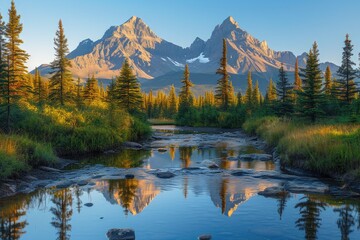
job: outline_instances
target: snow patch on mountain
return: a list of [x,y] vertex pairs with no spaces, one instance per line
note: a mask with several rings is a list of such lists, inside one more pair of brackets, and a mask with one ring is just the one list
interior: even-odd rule
[[210,61],[209,58],[207,58],[205,57],[203,51],[198,57],[191,59],[186,60],[187,63],[192,63],[198,60],[200,63],[208,63]]
[[179,67],[185,67],[185,65],[180,63],[176,61],[175,61],[169,57],[166,58],[176,66]]

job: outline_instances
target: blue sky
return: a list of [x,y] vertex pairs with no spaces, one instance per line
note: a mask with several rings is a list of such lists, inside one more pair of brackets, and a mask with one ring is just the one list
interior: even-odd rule
[[[355,47],[354,61],[358,62],[357,55],[360,50],[360,1],[356,0],[259,0],[255,1],[229,0],[91,0],[15,0],[18,11],[21,15],[21,20],[24,26],[22,37],[24,41],[23,47],[31,56],[28,65],[31,69],[40,64],[50,62],[53,58],[53,40],[59,18],[63,20],[66,35],[68,39],[70,51],[74,49],[79,42],[87,38],[98,40],[110,26],[121,24],[134,15],[142,18],[158,36],[186,48],[198,36],[203,39],[207,40],[215,26],[221,23],[227,16],[233,16],[242,28],[260,40],[266,40],[271,48],[275,50],[289,50],[298,55],[305,51],[308,51],[315,39],[319,43],[320,57],[322,61],[331,61],[338,64],[340,62],[343,43],[346,33],[349,33]],[[0,0],[0,12],[7,20],[7,10],[10,5],[10,0]]]

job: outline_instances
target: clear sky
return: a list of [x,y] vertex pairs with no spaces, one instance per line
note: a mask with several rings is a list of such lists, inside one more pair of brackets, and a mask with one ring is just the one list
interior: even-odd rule
[[[93,0],[15,0],[18,11],[21,15],[21,21],[24,26],[22,37],[24,41],[23,47],[31,56],[28,65],[31,69],[40,64],[50,62],[53,58],[53,40],[57,27],[58,20],[62,18],[70,50],[75,49],[79,42],[87,38],[98,40],[110,26],[121,24],[134,15],[142,18],[159,37],[186,48],[197,36],[207,41],[215,26],[221,23],[227,16],[233,16],[242,28],[260,40],[266,40],[271,48],[275,50],[291,50],[297,55],[309,50],[315,39],[319,45],[321,61],[331,61],[338,64],[340,62],[343,43],[346,33],[349,33],[355,47],[354,61],[358,63],[357,55],[360,50],[360,0],[259,0],[255,1],[233,0]],[[10,5],[10,0],[0,0],[0,12],[7,21],[7,11]]]

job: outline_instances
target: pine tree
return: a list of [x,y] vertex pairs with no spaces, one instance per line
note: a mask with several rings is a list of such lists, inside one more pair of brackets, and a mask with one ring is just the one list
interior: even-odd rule
[[324,75],[325,79],[325,93],[328,97],[329,96],[332,94],[332,74],[329,66],[326,67],[325,76]]
[[352,67],[356,64],[350,59],[353,55],[352,50],[353,50],[353,46],[351,43],[351,39],[350,41],[349,36],[347,33],[345,42],[345,46],[343,49],[342,63],[340,67],[337,72],[338,78],[336,82],[337,87],[336,92],[337,97],[343,102],[349,104],[355,99],[355,95],[357,91],[356,86],[355,80],[356,76],[356,70]]
[[294,90],[299,91],[302,89],[302,81],[300,77],[299,73],[298,58],[296,58],[295,66],[294,75],[294,80],[295,78],[294,85]]
[[72,82],[72,78],[70,70],[71,64],[70,60],[66,57],[69,52],[67,41],[64,32],[62,22],[60,19],[57,33],[56,31],[56,36],[54,40],[55,48],[55,60],[51,63],[51,67],[53,71],[53,75],[50,81],[50,93],[49,97],[52,101],[61,105],[64,105],[67,100],[71,98],[71,94],[70,90]]
[[275,86],[272,79],[270,79],[266,94],[266,96],[265,100],[269,103],[275,102],[277,99],[276,87]]
[[252,95],[252,101],[254,106],[259,106],[261,102],[261,94],[259,88],[259,83],[260,82],[256,81],[255,87],[254,87]]
[[291,113],[293,109],[292,102],[292,91],[293,87],[290,83],[287,77],[287,75],[283,67],[283,65],[282,64],[279,70],[279,79],[276,85],[276,93],[278,97],[277,111],[280,116],[282,116],[287,115]]
[[302,116],[310,119],[313,123],[324,113],[321,107],[324,101],[324,98],[322,86],[322,72],[319,67],[319,53],[316,41],[312,48],[309,52],[307,61],[306,68],[302,70],[303,87],[303,91],[298,92],[299,96],[298,101],[299,111]]
[[245,96],[245,100],[247,104],[247,105],[251,106],[252,105],[252,101],[253,97],[252,98],[253,92],[252,87],[253,89],[252,80],[251,73],[249,70],[247,80],[247,88]]
[[177,113],[178,108],[177,104],[177,100],[176,93],[174,85],[171,85],[171,87],[169,95],[169,116],[172,117]]
[[116,85],[115,89],[116,93],[116,99],[120,106],[121,107],[131,113],[133,113],[141,109],[142,99],[140,85],[131,67],[130,68],[129,60],[126,58],[123,64],[119,75],[116,80]]
[[243,97],[241,92],[240,90],[237,94],[237,106],[242,106],[243,104]]
[[20,21],[20,17],[17,13],[14,1],[12,1],[11,6],[8,12],[9,14],[9,19],[8,23],[5,28],[5,34],[8,40],[5,44],[5,49],[7,49],[7,79],[3,80],[2,86],[6,86],[3,96],[5,100],[3,106],[5,107],[6,117],[6,127],[7,131],[10,131],[10,120],[13,106],[17,104],[17,101],[29,91],[26,87],[26,76],[27,70],[25,64],[29,57],[27,53],[19,46],[24,42],[20,39],[20,35],[23,29],[23,27]]
[[7,83],[7,59],[6,52],[7,54],[6,47],[6,42],[5,40],[6,36],[5,27],[6,27],[5,23],[2,19],[2,16],[0,12],[0,104],[2,104],[5,102]]
[[78,108],[80,108],[82,106],[83,102],[83,96],[82,92],[83,88],[82,89],[81,81],[80,77],[78,77],[76,85],[76,95],[75,102]]
[[179,96],[179,104],[180,102],[179,111],[182,110],[187,109],[193,106],[193,95],[191,91],[191,88],[193,85],[189,78],[190,74],[189,69],[187,64],[185,67],[184,73],[184,77],[182,81],[183,85],[181,88],[181,90]]
[[223,48],[222,57],[220,61],[220,67],[217,69],[216,74],[223,76],[218,80],[216,90],[215,97],[219,105],[222,110],[226,110],[229,108],[231,100],[230,94],[230,86],[229,75],[226,68],[227,68],[227,50],[226,41],[227,40],[223,39]]
[[88,80],[85,86],[83,98],[88,104],[90,104],[99,99],[100,96],[98,82],[96,78],[95,78],[93,74],[92,77],[88,79]]
[[34,84],[34,91],[35,101],[40,105],[42,105],[45,99],[45,92],[43,80],[42,81],[40,73],[38,69],[38,68],[35,69]]

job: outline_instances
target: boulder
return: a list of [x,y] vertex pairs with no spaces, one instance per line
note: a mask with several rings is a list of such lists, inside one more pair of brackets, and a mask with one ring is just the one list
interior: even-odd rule
[[175,176],[176,175],[171,172],[167,172],[169,171],[165,172],[160,172],[156,173],[156,176],[159,178],[166,178],[164,179],[168,178],[171,178]]
[[165,148],[158,148],[158,152],[166,152],[168,150]]
[[283,187],[279,186],[275,186],[273,187],[269,187],[265,189],[265,190],[258,193],[258,195],[261,195],[267,197],[278,197],[290,195],[289,194]]
[[220,167],[214,162],[209,160],[205,160],[201,162],[201,166],[202,165],[211,169],[217,169]]
[[122,145],[123,148],[132,149],[138,150],[143,149],[143,146],[141,144],[134,142],[124,142]]
[[132,174],[126,174],[125,177],[125,179],[133,179],[136,177]]
[[106,234],[109,240],[135,240],[135,234],[134,230],[130,229],[110,229]]
[[272,160],[272,155],[268,154],[243,154],[238,157],[239,160],[248,161],[258,160],[259,161],[268,161]]
[[212,236],[208,234],[204,235],[200,235],[198,238],[198,240],[211,240],[212,238]]

